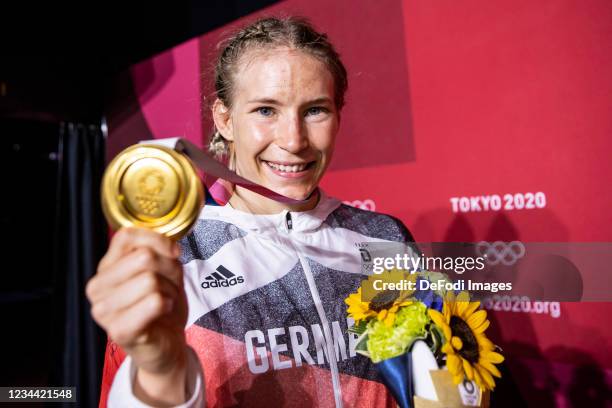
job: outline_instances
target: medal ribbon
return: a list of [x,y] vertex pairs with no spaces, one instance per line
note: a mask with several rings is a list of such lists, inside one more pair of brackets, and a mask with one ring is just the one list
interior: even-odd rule
[[140,144],[159,145],[164,146],[175,150],[186,155],[195,165],[208,175],[211,175],[247,189],[263,196],[279,202],[291,204],[297,204],[302,203],[308,200],[310,196],[303,200],[298,200],[287,197],[258,184],[244,178],[232,171],[194,144],[182,138],[177,137],[173,138],[160,139],[141,141]]

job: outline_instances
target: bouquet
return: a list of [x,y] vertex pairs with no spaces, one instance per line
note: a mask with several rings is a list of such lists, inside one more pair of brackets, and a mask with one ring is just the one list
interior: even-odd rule
[[497,347],[486,337],[485,332],[490,323],[485,310],[480,309],[480,302],[471,300],[468,292],[456,292],[452,290],[419,290],[420,287],[433,287],[419,281],[426,280],[437,283],[436,287],[444,287],[444,282],[450,282],[445,274],[434,272],[408,272],[397,270],[388,270],[380,274],[370,275],[356,292],[344,300],[348,307],[348,315],[356,322],[350,331],[357,335],[356,352],[368,357],[375,363],[381,377],[400,407],[471,406],[487,406],[489,393],[495,386],[494,376],[500,378],[501,374],[496,366],[504,360]]

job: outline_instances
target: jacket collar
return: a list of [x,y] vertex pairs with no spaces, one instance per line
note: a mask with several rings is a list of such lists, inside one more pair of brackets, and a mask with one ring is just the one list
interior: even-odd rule
[[[287,225],[287,217],[288,209],[276,214],[252,214],[232,208],[228,202],[225,206],[214,206],[208,205],[204,207],[199,217],[201,219],[214,219],[227,222],[249,231],[261,233],[282,232],[289,232]],[[292,225],[291,232],[306,232],[316,230],[341,203],[338,199],[328,196],[319,186],[320,197],[316,207],[307,211],[291,211],[290,214]]]

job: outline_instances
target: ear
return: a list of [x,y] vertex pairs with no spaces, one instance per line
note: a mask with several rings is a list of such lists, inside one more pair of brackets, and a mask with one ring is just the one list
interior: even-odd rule
[[215,126],[217,130],[225,139],[229,141],[233,141],[233,131],[232,122],[231,118],[230,111],[221,100],[217,98],[213,104],[212,109],[212,114]]

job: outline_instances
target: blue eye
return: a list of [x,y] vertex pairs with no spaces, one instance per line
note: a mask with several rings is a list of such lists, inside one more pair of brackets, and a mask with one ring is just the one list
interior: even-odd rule
[[311,107],[306,111],[306,115],[309,116],[313,116],[318,115],[327,111],[325,108],[321,107]]
[[272,116],[273,112],[273,109],[269,107],[261,107],[256,110],[261,114],[261,115],[267,117]]

